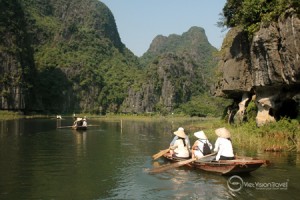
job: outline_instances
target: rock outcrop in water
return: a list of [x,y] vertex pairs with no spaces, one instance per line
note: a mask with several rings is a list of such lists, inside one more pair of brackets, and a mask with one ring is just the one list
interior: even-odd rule
[[255,95],[255,102],[258,108],[258,112],[256,118],[257,124],[260,125],[270,121],[274,121],[284,116],[292,118],[296,118],[299,112],[300,90],[300,20],[294,10],[290,9],[276,22],[261,25],[259,30],[255,33],[251,42],[248,42],[247,34],[238,28],[232,28],[228,33],[223,43],[222,50],[222,58],[219,66],[222,76],[217,85],[216,95],[222,96],[226,96],[240,102],[239,111],[237,112],[238,118],[243,118],[247,103],[251,100],[253,95]]

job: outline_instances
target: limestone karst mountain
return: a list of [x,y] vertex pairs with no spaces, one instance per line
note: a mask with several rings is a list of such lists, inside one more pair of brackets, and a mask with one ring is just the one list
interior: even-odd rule
[[154,38],[147,52],[140,58],[140,62],[143,64],[146,71],[145,81],[141,83],[140,89],[130,89],[128,97],[125,100],[122,106],[122,112],[134,112],[138,113],[149,112],[162,112],[169,113],[180,106],[182,104],[186,103],[198,95],[209,91],[217,61],[216,56],[217,49],[208,42],[204,29],[199,27],[191,27],[189,30],[181,35],[172,34],[168,36],[164,36],[160,35]]
[[258,110],[256,118],[257,124],[261,125],[267,122],[277,120],[283,117],[296,118],[299,113],[300,91],[300,20],[299,15],[296,10],[291,8],[282,13],[277,20],[270,22],[262,22],[258,30],[254,33],[249,42],[249,34],[239,27],[233,27],[227,35],[223,43],[222,50],[222,57],[219,65],[219,69],[222,75],[219,80],[217,87],[216,94],[220,96],[225,96],[235,99],[239,104],[239,108],[236,117],[242,119],[244,116],[247,105],[252,100],[256,103]]

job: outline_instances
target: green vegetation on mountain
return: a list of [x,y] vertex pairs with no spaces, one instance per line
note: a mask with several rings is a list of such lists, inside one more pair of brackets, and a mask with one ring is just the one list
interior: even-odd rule
[[0,36],[5,39],[0,41],[0,71],[1,100],[0,109],[11,110],[34,111],[46,113],[76,113],[81,112],[99,114],[126,112],[151,112],[168,113],[176,109],[180,112],[192,115],[210,115],[211,111],[191,111],[186,107],[199,99],[195,97],[203,95],[206,99],[213,80],[213,74],[217,63],[216,54],[217,50],[209,44],[203,28],[193,27],[181,35],[159,36],[155,38],[149,49],[141,58],[137,58],[121,41],[113,15],[109,9],[101,2],[93,0],[0,0]]
[[127,89],[132,85],[134,78],[138,76],[139,72],[137,59],[123,44],[120,39],[113,16],[109,9],[103,3],[92,0],[86,1],[76,0],[48,1],[38,0],[22,1],[31,37],[34,49],[35,66],[38,72],[36,89],[38,104],[37,110],[47,110],[51,112],[90,112],[95,113],[116,112],[127,94]]
[[212,117],[220,117],[220,116],[224,117],[228,113],[223,113],[226,111],[225,108],[231,105],[232,101],[228,99],[224,99],[219,97],[214,97],[206,93],[205,93],[194,96],[193,96],[190,101],[184,104],[180,105],[179,111],[189,114],[190,116],[194,116],[207,117],[207,116]]
[[227,1],[223,9],[224,21],[220,22],[223,26],[232,27],[241,26],[250,33],[257,31],[261,22],[268,22],[275,21],[287,10],[291,8],[295,9],[295,11],[300,14],[300,0],[227,0]]
[[33,51],[30,45],[29,33],[26,27],[26,21],[24,18],[24,14],[21,3],[16,0],[1,0],[0,3],[0,70],[0,95],[1,99],[0,103],[0,107],[5,106],[11,109],[20,109],[24,103],[32,101],[34,82],[33,78],[35,74]]
[[[199,27],[191,27],[189,30],[181,35],[172,34],[167,37],[160,35],[155,38],[154,39],[147,52],[140,59],[141,63],[147,64],[162,54],[169,53],[174,53],[180,55],[187,55],[194,61],[199,65],[203,67],[207,66],[214,61],[212,53],[217,51],[217,49],[209,44],[207,37],[206,37],[204,29]],[[215,65],[215,63],[212,64]]]
[[[219,116],[223,113],[213,108],[220,108],[219,105],[227,105],[224,100],[219,99],[219,102],[213,97],[209,93],[214,80],[214,76],[217,63],[217,50],[209,44],[203,28],[197,27],[191,27],[189,30],[181,35],[172,34],[168,36],[157,36],[152,42],[149,49],[140,59],[141,62],[147,74],[147,77],[140,89],[129,96],[128,104],[138,105],[137,98],[148,106],[143,105],[130,109],[130,105],[127,105],[127,111],[142,112],[146,111],[157,112],[163,114],[178,113],[182,113],[194,116]],[[206,104],[209,108],[203,109],[202,101],[210,104]],[[149,99],[149,91],[152,91],[152,97]],[[188,107],[193,106],[193,108]]]

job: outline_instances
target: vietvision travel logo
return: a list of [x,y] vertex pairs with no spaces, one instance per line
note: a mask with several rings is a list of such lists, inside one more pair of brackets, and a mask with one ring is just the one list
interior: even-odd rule
[[259,190],[286,190],[288,189],[288,185],[289,179],[283,182],[247,182],[242,179],[242,177],[235,175],[233,176],[231,176],[227,181],[227,185],[230,190],[234,192],[237,192],[244,188],[247,188]]

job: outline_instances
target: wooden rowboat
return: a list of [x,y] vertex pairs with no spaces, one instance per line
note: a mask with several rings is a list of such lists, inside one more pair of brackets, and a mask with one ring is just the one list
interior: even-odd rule
[[[227,160],[213,161],[211,160],[215,157],[213,156],[211,157],[206,158],[202,161],[195,161],[186,165],[187,166],[196,169],[204,170],[204,171],[217,173],[223,175],[232,175],[249,173],[260,168],[263,164],[267,164],[269,162],[265,160],[263,160],[255,159],[247,157],[238,157],[234,160]],[[164,154],[164,158],[165,158],[170,161],[175,162],[183,161],[185,159],[180,159],[171,157],[170,154]]]

